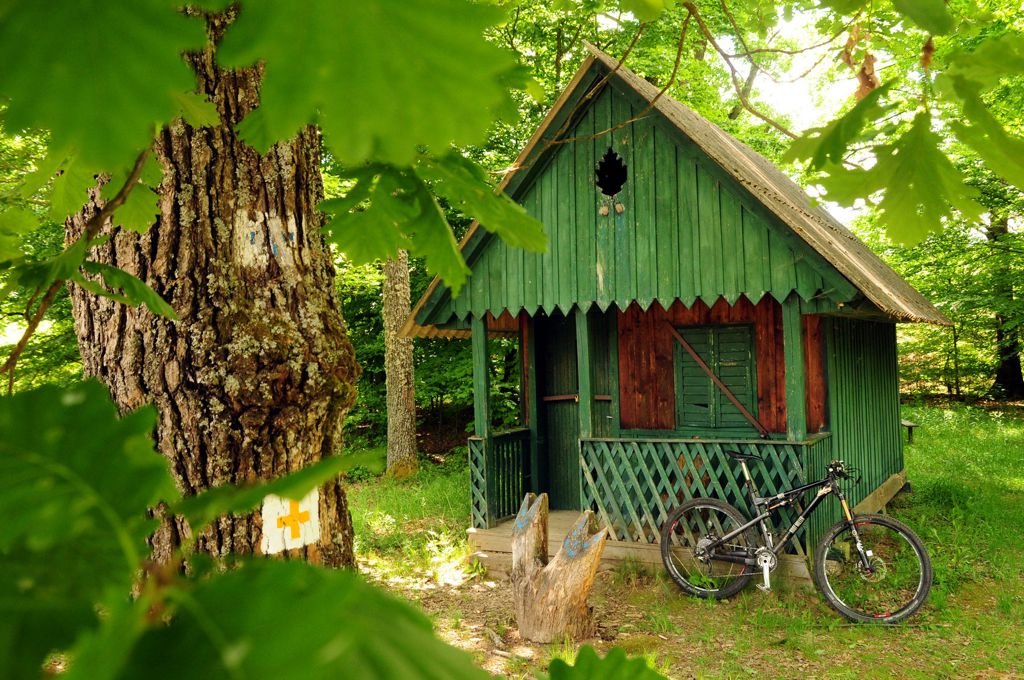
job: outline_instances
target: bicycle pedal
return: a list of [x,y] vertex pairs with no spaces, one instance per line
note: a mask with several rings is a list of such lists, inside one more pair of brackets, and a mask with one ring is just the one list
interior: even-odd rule
[[763,592],[771,592],[772,590],[771,586],[764,584],[758,583],[754,585]]

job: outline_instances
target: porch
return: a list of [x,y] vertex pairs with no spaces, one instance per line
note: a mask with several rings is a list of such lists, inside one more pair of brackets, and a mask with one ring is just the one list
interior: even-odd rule
[[[720,498],[751,515],[740,467],[725,451],[741,451],[759,456],[760,460],[748,465],[761,495],[775,494],[822,476],[827,463],[834,457],[832,434],[818,433],[800,441],[732,439],[579,438],[579,508],[593,510],[600,525],[609,528],[610,536],[601,562],[605,569],[629,559],[660,569],[660,528],[670,511],[682,501],[696,496]],[[536,491],[537,463],[528,427],[470,439],[470,462],[473,526],[468,530],[469,542],[478,560],[501,574],[510,568],[513,520],[526,491]],[[857,512],[877,512],[900,491],[907,479],[904,470],[892,475],[878,464],[862,469],[862,483],[849,494]],[[782,574],[798,579],[810,579],[806,558],[823,532],[838,516],[825,508],[806,521],[781,563]],[[555,554],[579,510],[551,510],[549,528],[549,557]],[[775,533],[779,533],[796,517],[792,510],[784,510]]]
[[[467,533],[474,558],[486,567],[492,576],[503,577],[509,573],[512,559],[511,550],[514,518],[508,518],[489,529],[468,528]],[[646,544],[610,539],[605,544],[601,562],[601,570],[613,569],[624,563],[636,562],[656,572],[663,568],[659,544]],[[563,539],[580,513],[574,511],[556,510],[549,513],[549,524],[548,557],[553,558],[560,548]],[[811,577],[806,560],[802,556],[793,554],[781,556],[778,574],[788,578],[809,581]]]

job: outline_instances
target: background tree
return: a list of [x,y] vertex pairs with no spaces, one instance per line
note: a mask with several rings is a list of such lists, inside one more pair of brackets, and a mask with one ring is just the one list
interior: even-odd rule
[[408,252],[400,250],[397,256],[384,262],[383,314],[387,407],[387,473],[400,478],[413,473],[417,467],[416,411],[412,339],[403,337],[398,333],[410,312],[410,278]]

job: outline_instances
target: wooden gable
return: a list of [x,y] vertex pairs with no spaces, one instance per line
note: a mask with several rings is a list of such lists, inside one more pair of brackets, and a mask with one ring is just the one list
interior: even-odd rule
[[[831,307],[855,297],[857,290],[678,130],[649,108],[634,92],[609,79],[575,112],[561,138],[571,140],[557,144],[533,158],[534,166],[519,170],[520,181],[508,188],[514,198],[545,225],[550,243],[547,253],[531,253],[509,247],[482,229],[463,248],[473,274],[455,300],[443,288],[417,314],[417,324],[456,325],[471,315],[567,311],[574,307],[607,309],[611,304],[623,310],[634,302],[645,310],[656,300],[666,309],[677,300],[690,307],[698,299],[710,305],[722,297],[731,304],[743,296],[755,304],[767,294],[779,302],[795,291],[804,301],[826,301]],[[627,164],[627,183],[615,197],[606,197],[596,185],[595,166],[610,147]],[[591,67],[590,87],[605,80],[599,62]],[[577,98],[589,91],[581,84]]]

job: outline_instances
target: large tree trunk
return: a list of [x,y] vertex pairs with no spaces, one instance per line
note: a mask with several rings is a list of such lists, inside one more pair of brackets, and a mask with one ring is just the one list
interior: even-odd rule
[[[216,486],[270,479],[306,466],[340,449],[343,416],[353,402],[358,369],[334,293],[332,258],[320,235],[321,218],[315,207],[322,198],[319,133],[311,127],[261,156],[238,139],[232,127],[259,102],[259,69],[224,71],[215,66],[211,48],[204,53],[186,56],[199,76],[200,87],[220,111],[222,126],[196,130],[179,121],[160,133],[154,149],[164,168],[158,223],[142,236],[105,225],[111,240],[96,251],[94,258],[124,268],[148,283],[169,302],[181,319],[176,323],[96,296],[72,285],[75,324],[86,374],[103,379],[121,410],[152,403],[160,410],[155,444],[168,459],[182,493],[191,494]],[[320,540],[286,554],[330,566],[353,565],[351,518],[340,482],[324,484],[319,493]],[[199,549],[218,555],[261,552],[262,520],[259,513],[220,518],[198,541]],[[153,539],[155,559],[165,560],[189,529],[177,520],[166,520]],[[68,224],[69,239],[75,237],[96,204]],[[226,21],[223,17],[210,19],[211,37],[217,39]]]
[[[998,311],[995,315],[995,330],[997,361],[996,371],[990,392],[994,397],[1012,400],[1024,399],[1024,372],[1022,372],[1021,351],[1018,329],[1010,324],[1005,314]],[[1009,267],[1005,266],[998,271],[993,290],[994,296],[1012,304],[1015,294],[1013,275]],[[986,237],[998,248],[1002,241],[1009,233],[1009,220],[1007,214],[993,211],[992,220],[986,231]],[[1007,258],[1007,253],[999,253],[996,257]]]
[[415,472],[417,467],[416,446],[416,419],[412,339],[400,337],[399,331],[410,311],[410,278],[407,251],[400,251],[398,257],[387,261],[384,266],[383,315],[385,348],[386,400],[388,422],[387,441],[387,473],[397,477],[403,477]]

